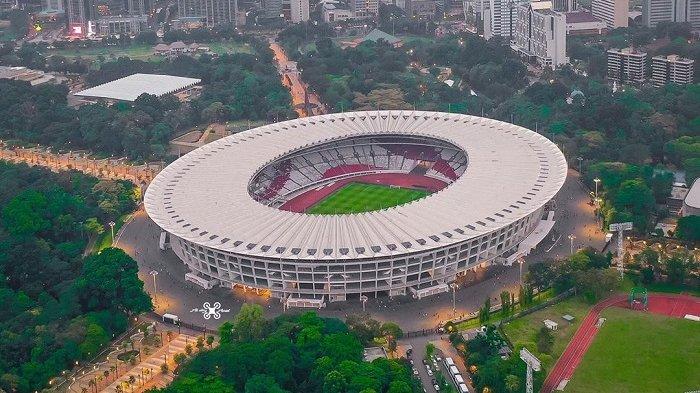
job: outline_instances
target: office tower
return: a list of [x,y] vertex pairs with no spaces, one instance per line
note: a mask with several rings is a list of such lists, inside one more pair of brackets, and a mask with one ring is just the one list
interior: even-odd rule
[[629,0],[592,0],[591,7],[592,14],[597,18],[598,18],[605,22],[608,28],[628,27],[629,7]]
[[543,67],[555,68],[568,62],[566,55],[566,22],[565,15],[552,11],[550,1],[541,1],[518,5],[517,9],[518,13],[514,43],[519,53],[532,60],[536,60],[538,64]]
[[353,13],[355,18],[359,19],[366,18],[370,18],[374,16],[378,15],[378,0],[350,0],[349,3],[350,9]]
[[225,24],[235,24],[235,20],[237,11],[237,0],[178,0],[178,10],[180,18],[201,18],[206,25],[210,27]]
[[45,0],[43,5],[44,9],[44,11],[49,12],[64,12],[64,5],[62,0]]
[[490,0],[488,8],[484,10],[484,38],[487,40],[495,36],[500,36],[512,41],[515,35],[515,30],[517,19],[517,6],[520,1],[510,0]]
[[578,9],[578,4],[576,0],[554,0],[552,3],[552,10],[559,12],[570,12],[574,11]]
[[642,4],[642,20],[644,25],[650,27],[656,27],[658,23],[665,22],[690,23],[694,30],[700,29],[700,0],[644,0]]
[[290,21],[293,23],[305,22],[309,20],[309,0],[290,0]]

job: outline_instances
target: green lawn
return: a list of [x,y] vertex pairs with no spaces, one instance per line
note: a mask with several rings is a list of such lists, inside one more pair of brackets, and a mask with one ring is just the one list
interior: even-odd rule
[[342,214],[355,213],[378,210],[385,208],[402,204],[427,196],[429,192],[425,190],[402,188],[393,188],[388,186],[362,183],[349,183],[308,209],[306,213],[313,214]]
[[254,53],[253,48],[248,45],[244,43],[228,42],[212,42],[210,43],[202,43],[201,46],[208,46],[212,52],[216,53],[220,55],[230,53]]
[[[583,300],[581,296],[574,296],[566,299],[560,302],[543,309],[510,322],[503,326],[503,330],[511,341],[515,346],[522,345],[526,346],[532,353],[539,357],[546,371],[550,371],[556,360],[560,357],[582,320],[588,312],[591,307],[591,305]],[[537,353],[535,334],[542,327],[545,319],[553,320],[559,324],[558,330],[553,331],[554,341],[551,354],[541,354]],[[565,321],[561,317],[566,314],[572,315],[576,318],[571,324]]]
[[52,50],[47,53],[49,55],[58,55],[70,58],[80,57],[93,60],[102,55],[106,60],[110,60],[111,58],[128,57],[135,60],[154,61],[162,61],[164,57],[153,54],[153,46],[149,45],[131,45],[126,47],[118,46],[96,47],[73,49],[62,49]]
[[700,361],[700,323],[682,319],[667,317],[619,308],[611,308],[603,311],[602,316],[607,318],[566,388],[566,393],[575,393],[678,392],[697,391],[700,387],[700,374],[698,367]]

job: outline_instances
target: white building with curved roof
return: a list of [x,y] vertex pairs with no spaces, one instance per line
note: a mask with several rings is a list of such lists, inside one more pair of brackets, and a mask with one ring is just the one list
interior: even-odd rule
[[[457,114],[416,111],[375,111],[339,113],[292,120],[256,128],[215,141],[182,157],[163,170],[150,185],[145,196],[145,208],[155,223],[168,233],[173,250],[196,276],[229,287],[240,285],[269,291],[272,296],[282,298],[290,305],[322,306],[324,302],[376,294],[424,296],[444,291],[457,276],[476,266],[509,260],[526,253],[546,235],[554,221],[546,219],[545,205],[556,195],[566,179],[567,165],[562,152],[545,137],[522,127],[495,120]],[[431,194],[406,204],[353,214],[309,214],[305,210],[349,182],[378,183],[394,187],[424,188]]]

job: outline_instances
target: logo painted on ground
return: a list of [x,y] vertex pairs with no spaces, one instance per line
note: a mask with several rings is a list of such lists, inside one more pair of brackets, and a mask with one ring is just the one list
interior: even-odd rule
[[209,302],[205,302],[202,306],[202,308],[194,308],[189,312],[196,313],[201,313],[204,319],[209,320],[207,319],[213,318],[217,320],[221,318],[221,313],[229,313],[231,309],[223,309],[220,302],[215,302],[212,306]]

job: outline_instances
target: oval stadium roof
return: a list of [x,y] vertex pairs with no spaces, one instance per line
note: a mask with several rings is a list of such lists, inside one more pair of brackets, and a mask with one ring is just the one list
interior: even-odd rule
[[[416,111],[373,111],[340,113],[297,119],[264,126],[229,136],[204,146],[182,157],[163,170],[151,183],[145,195],[145,207],[149,215],[161,228],[181,238],[216,249],[271,258],[318,259],[357,259],[421,251],[456,243],[502,228],[542,207],[558,192],[566,178],[567,164],[561,151],[545,137],[522,127],[490,119],[457,114]],[[446,140],[464,150],[469,155],[469,164],[464,174],[447,187],[427,197],[403,205],[381,210],[355,214],[331,215],[314,215],[284,211],[255,201],[248,192],[248,185],[255,173],[272,160],[300,148],[347,137],[372,134],[421,135]]]

